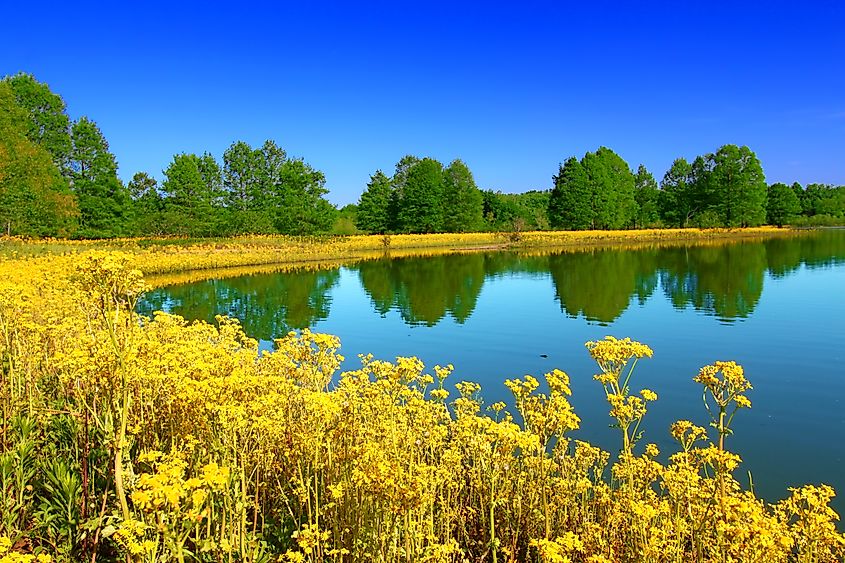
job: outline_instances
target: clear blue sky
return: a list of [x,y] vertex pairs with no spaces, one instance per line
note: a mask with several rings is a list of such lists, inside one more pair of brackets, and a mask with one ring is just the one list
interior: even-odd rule
[[729,143],[749,145],[759,155],[769,181],[845,184],[845,2],[627,2],[525,2],[278,2],[233,4],[166,2],[83,4],[6,3],[0,37],[0,76],[26,70],[64,97],[72,117],[87,115],[98,123],[116,155],[125,181],[141,169],[159,178],[175,152],[210,152],[218,158],[235,139],[256,145],[269,138],[325,173],[332,203],[356,202],[371,173],[380,168],[390,174],[397,159],[408,153],[447,161],[460,157],[470,166],[480,187],[513,192],[548,187],[560,161],[604,145],[614,149],[634,167],[643,162],[659,180],[676,156],[694,157]]

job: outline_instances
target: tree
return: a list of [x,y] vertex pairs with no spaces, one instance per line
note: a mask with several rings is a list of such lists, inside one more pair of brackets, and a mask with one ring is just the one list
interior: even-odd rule
[[613,151],[606,147],[601,147],[594,153],[587,153],[581,161],[590,183],[590,200],[592,207],[591,220],[592,228],[603,229],[618,229],[631,226],[635,220],[637,210],[634,195],[634,177],[627,163]]
[[220,234],[219,218],[220,186],[222,174],[214,159],[207,153],[201,157],[194,154],[183,153],[174,156],[164,173],[166,177],[162,185],[165,194],[164,207],[164,224],[167,231],[173,234],[183,234],[197,236],[209,236]]
[[574,157],[570,157],[564,164],[560,165],[558,174],[553,176],[554,186],[549,197],[548,210],[549,223],[552,228],[573,230],[588,229],[593,226],[593,208],[591,203],[592,191],[587,173],[582,164]]
[[399,201],[398,218],[401,230],[414,233],[430,233],[443,231],[443,168],[441,163],[431,158],[424,158],[410,167],[407,172],[407,177],[402,188]]
[[8,83],[0,81],[0,227],[6,235],[51,235],[68,236],[73,232],[78,211],[76,200],[71,193],[47,150],[27,137],[30,125],[28,111],[17,104],[14,92]]
[[129,194],[117,175],[117,164],[114,156],[109,150],[108,144],[96,124],[85,116],[74,122],[71,131],[72,148],[69,157],[70,178],[71,188],[78,198],[80,213],[80,235],[87,237],[107,237],[123,234],[129,218],[131,204]]
[[658,207],[662,220],[668,225],[685,228],[696,211],[696,204],[693,197],[693,186],[691,180],[692,166],[681,156],[675,160],[670,168],[665,174],[661,183],[661,190],[658,197]]
[[253,150],[248,144],[242,141],[236,141],[223,153],[223,176],[226,192],[225,197],[226,205],[231,211],[245,212],[250,209],[254,208],[255,204],[262,199],[261,152]]
[[647,227],[655,225],[659,220],[658,200],[659,194],[659,190],[658,185],[652,174],[648,171],[644,165],[640,164],[635,175],[634,194],[638,209],[636,221],[636,226],[641,227]]
[[273,224],[279,233],[293,235],[314,234],[328,232],[331,228],[338,210],[322,197],[329,191],[325,188],[325,177],[322,172],[314,169],[301,159],[291,159],[284,162],[279,171],[280,175],[278,182],[274,185],[276,206],[273,211]]
[[443,171],[443,184],[444,230],[448,232],[467,232],[474,231],[480,228],[482,221],[483,203],[481,193],[477,187],[471,172],[463,161],[456,159]]
[[419,162],[419,158],[413,155],[405,155],[399,160],[395,166],[394,173],[391,179],[391,198],[388,210],[388,215],[390,219],[389,230],[396,232],[402,230],[403,227],[400,220],[400,211],[401,201],[403,197],[408,176],[411,168]]
[[705,157],[713,163],[709,178],[715,197],[714,206],[724,226],[755,226],[764,223],[766,218],[766,206],[767,188],[762,168],[756,155],[746,146],[724,145],[715,154]]
[[132,200],[134,224],[132,231],[134,235],[155,234],[162,234],[161,225],[161,214],[163,203],[156,179],[145,172],[137,172],[126,186]]
[[804,189],[802,185],[798,182],[794,182],[791,187],[797,198],[799,202],[801,208],[800,213],[805,216],[809,215],[808,209],[805,205],[805,198],[806,194]]
[[356,224],[358,229],[371,233],[383,234],[389,231],[391,222],[389,213],[393,188],[390,180],[381,170],[377,170],[371,177],[366,189],[360,197],[357,212]]
[[70,129],[70,120],[66,112],[66,105],[62,98],[50,90],[47,84],[38,82],[31,74],[19,73],[13,76],[5,77],[2,81],[12,89],[17,104],[27,112],[28,118],[25,133],[28,139],[44,148],[51,156],[53,162],[64,177],[69,178],[71,173],[68,160],[72,149]]
[[791,187],[781,183],[775,183],[768,187],[767,210],[767,223],[771,225],[776,225],[780,227],[794,219],[801,211],[800,203],[797,196]]

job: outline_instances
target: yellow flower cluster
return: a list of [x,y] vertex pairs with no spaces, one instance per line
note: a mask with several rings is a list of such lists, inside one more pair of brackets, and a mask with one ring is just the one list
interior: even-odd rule
[[0,563],[52,563],[53,559],[50,555],[43,553],[36,555],[28,553],[20,553],[12,549],[12,541],[7,536],[0,536]]
[[[191,561],[390,562],[537,561],[576,562],[661,561],[834,562],[845,558],[845,538],[837,531],[830,487],[808,486],[792,490],[788,499],[772,506],[742,488],[733,475],[741,459],[723,443],[750,387],[740,366],[724,361],[702,368],[697,377],[709,402],[715,435],[689,421],[677,421],[669,431],[681,446],[663,462],[656,444],[638,445],[643,420],[658,392],[630,390],[636,361],[653,355],[649,347],[626,338],[588,343],[613,417],[624,438],[618,456],[569,437],[582,423],[570,402],[571,378],[561,370],[506,381],[514,402],[484,405],[478,383],[458,382],[454,399],[446,387],[453,366],[426,368],[418,358],[400,357],[388,362],[363,354],[360,368],[340,374],[339,339],[305,330],[284,336],[263,354],[237,321],[221,317],[212,325],[162,313],[143,320],[131,308],[144,282],[138,274],[145,250],[118,254],[84,253],[67,259],[0,261],[0,411],[4,416],[0,474],[9,502],[0,506],[0,563],[45,562],[50,546],[69,545],[54,557],[62,561],[123,559],[148,562]],[[64,460],[70,475],[50,498],[64,509],[50,512],[45,480],[32,467],[47,467],[50,456]],[[175,271],[176,262],[163,261],[160,271]]]

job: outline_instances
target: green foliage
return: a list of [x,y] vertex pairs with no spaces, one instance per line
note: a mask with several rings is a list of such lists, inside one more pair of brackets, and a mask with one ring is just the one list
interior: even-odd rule
[[508,231],[513,232],[543,230],[549,230],[548,211],[550,192],[533,190],[517,194],[506,194],[499,191],[486,190],[482,192],[483,212],[486,228],[495,231]]
[[634,192],[634,177],[627,163],[613,151],[605,147],[601,147],[594,153],[587,152],[580,162],[571,156],[560,168],[558,175],[553,177],[555,184],[550,200],[548,210],[550,223],[554,228],[573,229],[619,229],[633,226],[636,222],[638,208]]
[[391,226],[390,208],[393,191],[391,180],[381,170],[377,170],[371,177],[366,189],[360,197],[357,209],[357,217],[356,222],[357,228],[369,233],[383,234],[389,231]]
[[456,159],[444,170],[443,183],[444,230],[448,232],[470,232],[479,230],[482,224],[483,202],[481,194],[475,183],[472,173],[463,161]]
[[790,222],[801,212],[801,206],[798,197],[792,188],[782,183],[776,183],[768,186],[767,215],[767,224],[781,226]]
[[588,229],[593,227],[593,209],[591,204],[592,194],[589,177],[583,165],[574,157],[570,157],[559,169],[559,173],[553,177],[554,187],[549,198],[548,211],[549,222],[552,228],[572,230]]
[[602,229],[619,229],[631,226],[635,219],[637,210],[634,195],[634,177],[627,163],[618,155],[610,149],[601,146],[595,153],[587,153],[582,160],[582,164],[589,179],[590,184],[592,209],[591,219],[593,228]]
[[6,77],[1,81],[8,85],[14,94],[17,104],[26,111],[28,116],[25,133],[30,141],[44,148],[51,156],[53,162],[65,177],[69,177],[70,171],[69,161],[72,145],[70,130],[70,120],[67,114],[64,100],[58,95],[52,92],[47,84],[38,82],[32,75],[21,72],[15,75]]
[[287,158],[286,152],[268,139],[261,148],[253,149],[247,143],[240,141],[233,143],[223,154],[224,201],[228,212],[228,226],[232,233],[270,233],[275,232],[272,219],[272,212],[277,205],[276,198],[276,187],[281,177],[281,170]]
[[164,172],[166,178],[162,185],[165,196],[163,208],[163,219],[164,227],[169,234],[200,236],[210,236],[218,232],[220,220],[220,202],[222,174],[212,157],[207,153],[201,157],[194,154],[183,153],[175,156]]
[[396,165],[393,177],[389,178],[379,169],[372,175],[366,189],[359,199],[356,223],[358,228],[367,232],[382,234],[392,232],[422,233],[445,232],[468,232],[483,228],[484,199],[474,180],[471,172],[465,163],[458,159],[454,160],[445,169],[439,161],[431,158],[420,159],[412,155],[405,155]]
[[763,224],[766,218],[766,206],[767,188],[762,168],[757,156],[747,146],[725,145],[714,154],[705,157],[713,163],[706,181],[712,186],[715,197],[714,205],[724,226],[733,227],[738,226],[745,227]]
[[273,224],[277,232],[290,235],[313,234],[328,232],[333,224],[337,211],[323,196],[329,191],[325,188],[325,176],[300,159],[286,161],[281,167],[279,181],[274,184],[274,192]]
[[356,226],[358,213],[358,206],[354,204],[348,204],[338,210],[337,214],[330,232],[335,235],[339,235],[343,236],[357,234],[361,234]]
[[655,226],[659,221],[659,208],[658,204],[659,194],[659,190],[658,185],[653,175],[648,171],[644,165],[640,164],[635,175],[634,194],[638,210],[636,218],[636,226],[641,228]]
[[151,234],[159,235],[163,234],[161,222],[161,217],[163,206],[163,202],[156,179],[145,172],[137,172],[126,186],[132,200],[132,210],[133,224],[131,229],[132,235]]
[[117,164],[114,156],[109,151],[108,144],[96,124],[87,118],[83,117],[74,123],[71,129],[72,148],[69,159],[71,188],[78,198],[80,213],[79,235],[91,238],[101,238],[124,234],[130,222],[130,194],[117,176]]
[[662,219],[667,226],[678,227],[686,227],[690,219],[695,214],[694,201],[692,193],[692,166],[682,157],[676,159],[670,168],[665,174],[661,183],[661,190],[658,196],[658,208]]
[[683,158],[677,158],[663,179],[658,200],[661,218],[667,225],[679,227],[693,226],[702,227],[738,227],[756,226],[765,222],[767,191],[764,174],[757,156],[746,146],[724,145],[717,152],[697,157],[691,165]]
[[[821,215],[829,217],[845,217],[845,186],[835,187],[831,185],[819,184],[808,184],[806,189],[799,191],[799,199],[803,215],[810,217]],[[796,184],[792,186],[795,191],[796,185],[799,190],[801,186]]]
[[410,167],[399,198],[398,223],[401,231],[413,233],[431,233],[443,231],[444,221],[443,196],[444,192],[442,163],[430,158],[424,158]]
[[2,232],[8,235],[60,235],[67,236],[73,231],[78,213],[76,203],[50,154],[45,148],[29,139],[27,134],[31,127],[29,113],[16,102],[13,89],[3,80],[0,84],[0,219]]

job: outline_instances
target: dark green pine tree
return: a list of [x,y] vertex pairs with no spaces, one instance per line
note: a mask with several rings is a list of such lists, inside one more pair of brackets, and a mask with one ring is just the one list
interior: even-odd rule
[[456,159],[443,171],[443,204],[444,212],[443,229],[448,232],[471,232],[480,229],[482,222],[483,202],[481,193],[475,183],[472,173],[463,161]]
[[72,147],[69,158],[71,187],[78,199],[80,212],[79,233],[84,237],[96,238],[117,236],[125,234],[131,221],[131,201],[128,191],[117,176],[117,164],[114,156],[109,151],[108,143],[95,123],[83,116],[73,124],[71,130]]
[[377,170],[371,177],[366,189],[360,197],[357,210],[356,225],[358,229],[370,233],[384,234],[390,230],[390,207],[392,192],[391,181],[381,170]]
[[588,176],[582,164],[574,157],[570,157],[564,164],[560,165],[558,174],[553,176],[554,186],[549,197],[548,216],[550,226],[554,229],[579,230],[588,229],[593,226],[592,217],[591,189]]

